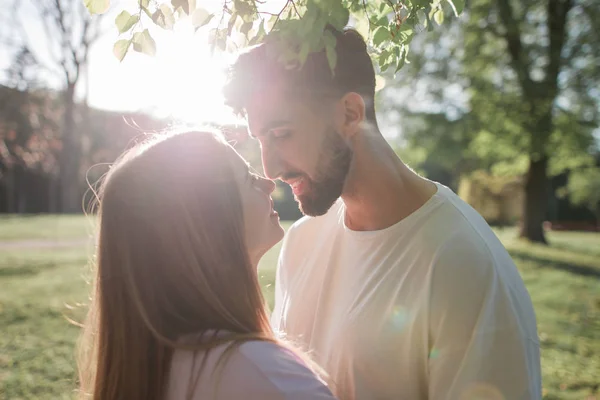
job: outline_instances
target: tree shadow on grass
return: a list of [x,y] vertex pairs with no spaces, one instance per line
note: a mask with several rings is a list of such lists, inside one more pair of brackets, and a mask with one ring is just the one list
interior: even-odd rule
[[44,263],[40,264],[20,265],[12,266],[0,264],[0,278],[15,277],[20,277],[33,276],[38,274],[43,271],[53,268],[57,267],[57,263]]
[[521,259],[521,260],[534,262],[540,266],[540,268],[550,268],[564,271],[578,275],[600,279],[600,267],[596,267],[581,263],[575,262],[568,262],[558,261],[554,259],[537,254],[535,255],[519,249],[510,249],[509,252],[513,257]]

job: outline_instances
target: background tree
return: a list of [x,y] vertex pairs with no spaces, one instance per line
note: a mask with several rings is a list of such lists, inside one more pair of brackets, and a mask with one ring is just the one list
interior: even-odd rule
[[57,211],[57,190],[56,179],[58,167],[57,162],[57,126],[60,122],[60,105],[56,95],[43,89],[43,85],[38,79],[39,65],[27,48],[16,49],[15,56],[7,71],[7,87],[0,86],[0,210],[11,212],[24,212]]
[[[568,196],[571,202],[577,205],[586,206],[591,212],[595,213],[597,225],[600,226],[600,165],[579,169],[570,174],[567,184],[560,193],[564,196]],[[597,159],[600,161],[600,157]]]
[[[464,147],[462,160],[474,167],[490,169],[496,172],[525,174],[525,192],[520,236],[538,242],[546,243],[542,225],[546,216],[549,177],[568,169],[584,168],[594,162],[591,154],[596,145],[592,132],[598,127],[600,107],[600,71],[596,68],[600,61],[600,2],[585,0],[513,1],[509,0],[472,0],[463,18],[455,20],[434,34],[423,37],[417,51],[413,51],[414,60],[404,72],[404,84],[411,83],[416,102],[425,98],[432,113],[422,108],[415,111],[425,121],[432,122],[441,109],[451,133],[445,140]],[[412,137],[415,142],[424,142],[420,135],[431,138],[436,134],[412,128]],[[402,90],[392,90],[388,100],[401,95]],[[458,134],[453,126],[461,126]]]
[[[35,58],[42,67],[60,82],[60,90],[62,94],[62,106],[61,147],[59,157],[59,189],[60,196],[59,207],[61,212],[81,212],[81,196],[80,187],[81,175],[82,141],[75,128],[76,91],[86,67],[90,47],[100,35],[101,18],[92,19],[80,0],[31,0],[34,6],[28,13],[19,13],[20,8],[26,6],[25,2],[15,2],[14,14],[31,19],[16,21],[20,24],[18,32],[24,49]],[[27,27],[33,24],[44,27],[44,42],[33,41],[28,33]]]

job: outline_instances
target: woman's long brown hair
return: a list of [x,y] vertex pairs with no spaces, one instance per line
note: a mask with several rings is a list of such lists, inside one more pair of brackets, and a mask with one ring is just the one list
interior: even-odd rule
[[226,338],[192,343],[196,349],[207,350],[225,341],[236,344],[251,339],[274,340],[268,319],[256,271],[250,260],[243,235],[243,212],[239,194],[229,162],[228,152],[233,151],[217,133],[186,132],[152,139],[130,150],[111,168],[101,187],[99,216],[100,224],[94,284],[89,312],[79,346],[80,395],[97,400],[163,400],[168,383],[169,369],[174,349],[182,347],[181,338],[216,331],[230,332]]

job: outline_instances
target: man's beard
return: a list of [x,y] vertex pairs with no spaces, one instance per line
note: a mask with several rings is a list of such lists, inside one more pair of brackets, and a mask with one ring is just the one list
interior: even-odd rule
[[319,158],[317,165],[317,172],[314,180],[310,179],[306,176],[303,177],[308,183],[308,192],[296,197],[299,203],[299,207],[302,213],[309,216],[317,216],[324,215],[332,206],[341,195],[351,164],[353,153],[351,149],[335,131],[332,129],[327,132]]

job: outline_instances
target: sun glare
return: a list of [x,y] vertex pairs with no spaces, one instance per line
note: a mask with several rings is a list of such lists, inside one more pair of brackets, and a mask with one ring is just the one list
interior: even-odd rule
[[182,29],[172,34],[170,38],[166,38],[160,42],[161,48],[160,54],[157,53],[157,62],[158,74],[165,79],[155,79],[154,89],[160,98],[161,106],[168,113],[187,122],[197,123],[212,122],[228,122],[233,117],[223,103],[222,88],[225,82],[224,69],[226,65],[224,56],[216,52],[212,55],[205,32],[199,32],[194,34],[193,30]]
[[97,107],[114,110],[148,112],[160,117],[172,117],[181,122],[199,124],[212,122],[223,123],[231,123],[240,122],[223,103],[222,88],[225,82],[225,68],[233,56],[217,52],[212,54],[208,39],[208,30],[195,31],[189,23],[176,24],[174,31],[166,31],[153,27],[149,27],[152,35],[156,42],[157,51],[154,57],[133,52],[129,53],[120,64],[112,54],[112,45],[117,37],[109,37],[95,50],[90,66],[90,104]]

